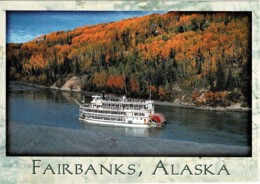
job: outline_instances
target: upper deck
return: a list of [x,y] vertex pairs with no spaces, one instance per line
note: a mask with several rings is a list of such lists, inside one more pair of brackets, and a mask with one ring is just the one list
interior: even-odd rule
[[148,110],[153,111],[154,109],[153,101],[151,100],[130,99],[128,99],[124,96],[121,98],[111,98],[102,96],[94,95],[93,97],[92,95],[92,100],[89,105],[88,107],[93,108],[112,109],[119,109],[117,110],[123,109],[144,110]]

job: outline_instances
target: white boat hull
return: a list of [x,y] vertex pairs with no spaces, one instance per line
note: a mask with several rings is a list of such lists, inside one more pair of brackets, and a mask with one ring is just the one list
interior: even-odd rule
[[87,119],[79,118],[79,120],[87,123],[96,124],[104,125],[115,126],[126,127],[141,128],[150,128],[153,127],[147,124],[131,124],[123,122],[114,122],[102,120],[103,121],[92,119]]

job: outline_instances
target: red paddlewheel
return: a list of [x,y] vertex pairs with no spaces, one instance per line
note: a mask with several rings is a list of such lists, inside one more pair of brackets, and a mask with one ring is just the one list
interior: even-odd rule
[[156,114],[151,115],[151,120],[152,120],[160,124],[165,122],[166,121],[164,115],[160,113],[156,113]]

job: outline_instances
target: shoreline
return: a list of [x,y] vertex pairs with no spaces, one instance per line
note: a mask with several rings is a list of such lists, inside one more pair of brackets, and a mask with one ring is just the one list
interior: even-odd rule
[[[237,105],[233,105],[226,107],[216,106],[218,107],[204,106],[196,106],[195,104],[181,103],[177,103],[165,101],[162,101],[154,100],[155,105],[167,106],[181,108],[191,109],[207,111],[227,112],[247,112],[251,111],[251,108],[247,107],[238,107]],[[71,89],[72,90],[58,88],[58,87],[51,86],[47,86],[35,84],[30,83],[21,81],[11,81],[8,83],[20,84],[30,86],[37,88],[48,89],[64,92],[74,92],[83,94],[89,96],[94,95],[98,92],[92,92],[79,90],[75,90]],[[112,96],[114,95],[112,94],[108,94]]]
[[229,112],[247,112],[251,111],[251,109],[247,107],[245,108],[241,107],[237,108],[232,106],[224,107],[216,106],[218,107],[202,106],[198,106],[191,104],[180,104],[172,102],[167,102],[155,101],[153,102],[157,105],[166,106],[176,107],[180,108],[193,109],[207,111],[212,111]]

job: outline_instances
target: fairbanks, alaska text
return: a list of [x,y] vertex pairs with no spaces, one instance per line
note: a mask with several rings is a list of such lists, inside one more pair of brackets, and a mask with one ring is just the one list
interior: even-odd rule
[[[133,164],[85,164],[68,164],[60,163],[62,164],[57,163],[53,164],[45,164],[40,160],[32,160],[32,174],[41,174],[46,175],[44,174],[63,175],[121,175],[125,175],[134,176],[138,175],[139,178],[142,174],[144,172],[140,170],[141,165]],[[150,169],[151,175],[163,174],[164,175],[230,175],[230,173],[225,164],[217,166],[213,164],[198,164],[192,165],[190,164],[176,165],[173,163],[165,163],[160,160],[154,167]],[[148,172],[150,171],[145,171]]]

